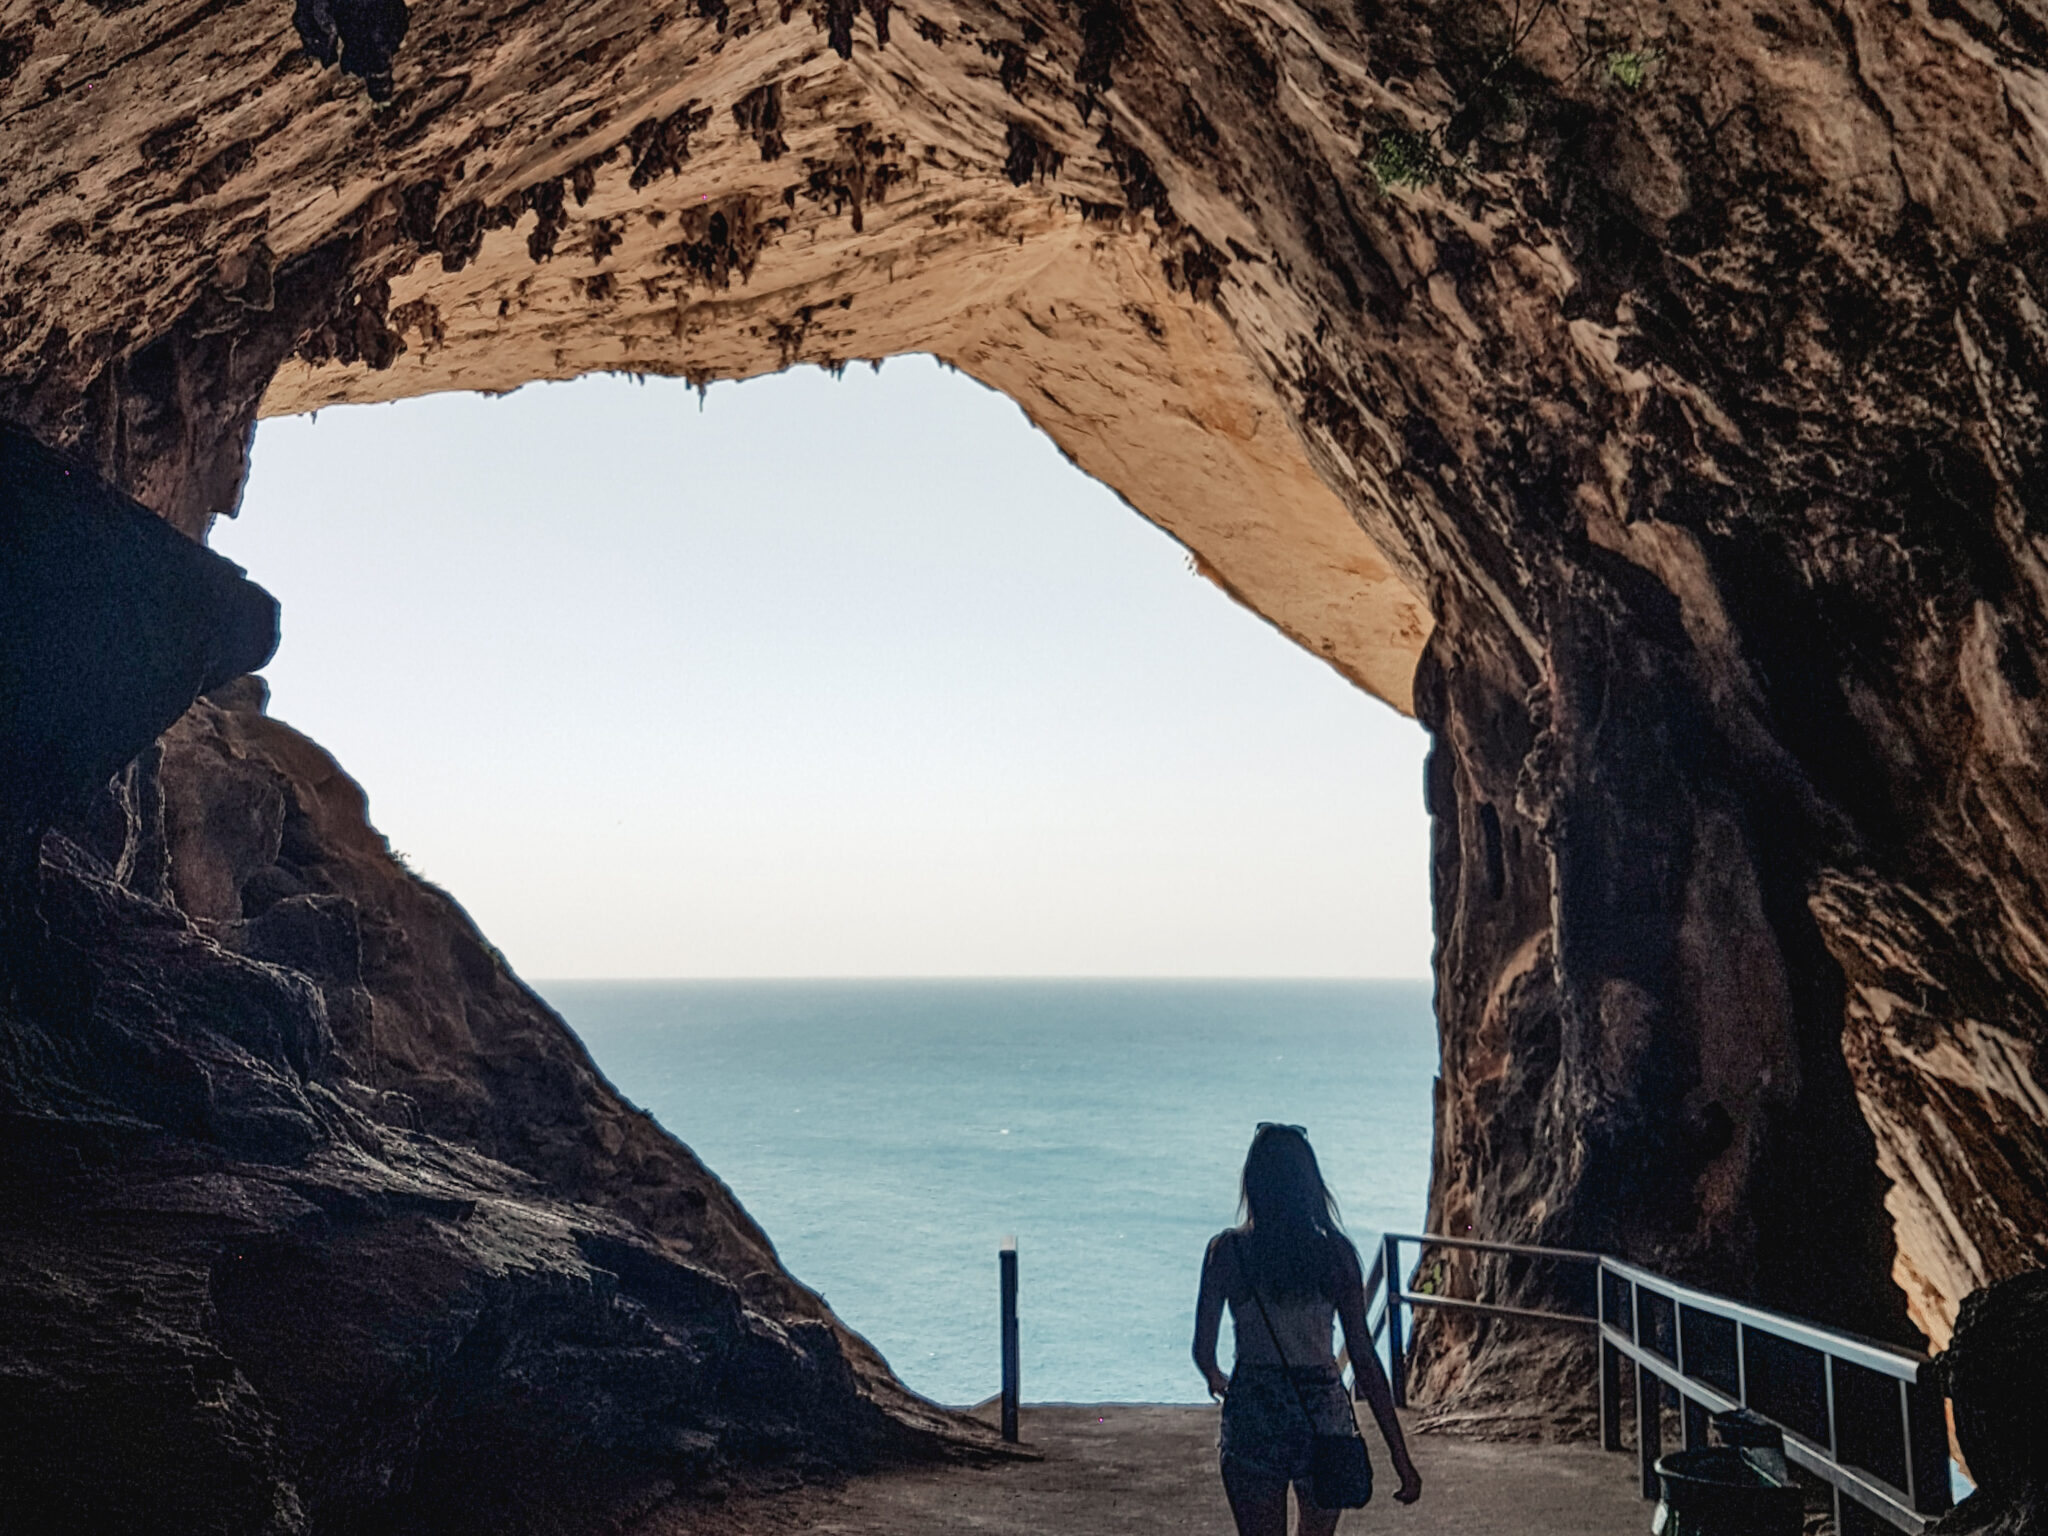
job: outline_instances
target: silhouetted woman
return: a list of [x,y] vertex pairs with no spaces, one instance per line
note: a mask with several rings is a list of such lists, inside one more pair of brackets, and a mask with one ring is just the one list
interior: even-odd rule
[[[1223,1398],[1220,1460],[1223,1479],[1240,1536],[1287,1536],[1287,1485],[1295,1486],[1299,1536],[1331,1536],[1340,1512],[1315,1506],[1309,1483],[1313,1435],[1353,1432],[1355,1423],[1333,1350],[1333,1316],[1341,1321],[1358,1391],[1381,1428],[1399,1484],[1395,1499],[1412,1504],[1421,1490],[1368,1329],[1360,1257],[1339,1226],[1337,1209],[1302,1127],[1261,1124],[1242,1169],[1242,1225],[1219,1234],[1208,1246],[1200,1283],[1193,1356],[1213,1395]],[[1231,1306],[1236,1347],[1235,1371],[1227,1375],[1218,1368],[1216,1352],[1222,1306]]]

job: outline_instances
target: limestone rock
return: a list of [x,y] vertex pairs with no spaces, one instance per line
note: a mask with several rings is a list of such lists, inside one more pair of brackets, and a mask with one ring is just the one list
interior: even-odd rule
[[[942,0],[524,6],[501,0],[240,6],[15,2],[0,28],[0,417],[68,447],[192,535],[233,507],[258,414],[620,368],[706,379],[927,349],[1013,395],[1078,461],[1187,543],[1203,573],[1429,728],[1443,1068],[1431,1222],[1451,1231],[1611,1249],[1693,1280],[1879,1336],[1943,1343],[1964,1294],[2041,1262],[2047,1241],[2048,843],[2048,545],[2048,19],[2036,0],[1883,4],[1429,0]],[[573,1050],[521,1012],[477,938],[421,893],[356,891],[342,832],[305,861],[255,798],[197,798],[228,815],[217,855],[189,847],[182,878],[221,942],[341,967],[354,900],[362,979],[323,986],[331,1034],[371,1081],[487,1155],[628,1202],[638,1133],[586,1096]],[[1419,1379],[1449,1410],[1515,1361],[1495,1335],[1432,1322]],[[326,770],[260,729],[205,715],[166,744],[164,763],[267,761],[306,785]],[[1458,1262],[1444,1279],[1509,1295],[1549,1283]],[[436,1010],[452,975],[478,990],[484,1024]],[[686,1241],[745,1248],[661,1196]],[[176,789],[165,826],[194,826]]]
[[54,817],[76,813],[114,774],[122,772],[200,691],[264,663],[277,645],[277,604],[229,562],[176,538],[144,508],[104,487],[87,471],[0,422],[0,744],[0,874],[18,879],[36,833]]
[[[171,836],[170,888],[240,902],[241,917],[200,917],[127,888],[114,865],[58,831],[42,839],[36,912],[55,940],[16,968],[24,980],[0,1015],[0,1104],[8,1131],[0,1262],[0,1415],[12,1447],[0,1508],[10,1529],[501,1532],[596,1528],[731,1480],[839,1475],[895,1456],[957,1454],[988,1445],[987,1431],[918,1400],[780,1264],[766,1239],[687,1149],[617,1097],[558,1019],[510,976],[451,901],[405,872],[362,818],[363,797],[319,749],[258,713],[261,689],[244,685],[197,705],[164,739],[161,803],[198,813]],[[270,848],[269,862],[221,855],[223,844]]]
[[[364,818],[364,797],[321,751],[262,716],[262,684],[218,678],[224,662],[261,663],[275,640],[275,605],[228,567],[63,459],[6,438],[4,607],[10,855],[0,875],[0,1527],[10,1531],[289,1533],[595,1530],[735,1481],[833,1476],[895,1456],[972,1453],[989,1433],[914,1397],[778,1263],[771,1246],[688,1150],[617,1098],[559,1020],[511,976],[451,901],[405,872]],[[88,800],[92,776],[135,758]]]

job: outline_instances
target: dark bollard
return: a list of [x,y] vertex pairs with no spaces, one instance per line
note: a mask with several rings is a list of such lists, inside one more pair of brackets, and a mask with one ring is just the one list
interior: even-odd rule
[[1744,1409],[1711,1416],[1712,1429],[1719,1445],[1665,1455],[1655,1463],[1661,1497],[1652,1525],[1653,1536],[1802,1536],[1804,1492],[1791,1478],[1784,1454],[1782,1433],[1772,1423]]
[[1001,1392],[1001,1435],[1005,1441],[1014,1443],[1019,1439],[1018,1422],[1020,1373],[1017,1301],[1018,1279],[1016,1238],[1005,1238],[999,1253],[1002,1373]]

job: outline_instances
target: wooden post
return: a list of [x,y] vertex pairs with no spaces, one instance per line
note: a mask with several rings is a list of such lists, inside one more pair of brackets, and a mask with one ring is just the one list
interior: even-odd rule
[[1404,1286],[1399,1269],[1399,1241],[1391,1235],[1384,1239],[1385,1268],[1387,1292],[1386,1313],[1389,1347],[1389,1380],[1392,1399],[1397,1407],[1407,1407],[1403,1310],[1400,1298]]
[[1020,1382],[1019,1337],[1017,1311],[1018,1274],[1016,1238],[1008,1237],[1003,1240],[999,1253],[999,1268],[1001,1323],[1001,1435],[1005,1441],[1014,1443],[1019,1439],[1018,1422]]

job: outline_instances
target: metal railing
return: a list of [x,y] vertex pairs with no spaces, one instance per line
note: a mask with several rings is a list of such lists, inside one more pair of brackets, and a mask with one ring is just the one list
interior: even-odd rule
[[1608,1449],[1621,1449],[1619,1388],[1623,1360],[1633,1363],[1645,1497],[1655,1496],[1654,1460],[1661,1449],[1661,1400],[1667,1387],[1681,1399],[1683,1442],[1688,1448],[1706,1443],[1707,1414],[1740,1406],[1759,1412],[1784,1429],[1787,1458],[1830,1484],[1838,1536],[1882,1529],[1874,1521],[1916,1535],[1951,1504],[1947,1422],[1943,1395],[1932,1380],[1927,1356],[1713,1296],[1615,1260],[1602,1259],[1600,1280],[1602,1438]]
[[[1426,1234],[1386,1233],[1366,1282],[1371,1336],[1388,1340],[1388,1373],[1396,1404],[1406,1406],[1409,1339],[1403,1313],[1422,1306],[1597,1331],[1601,1441],[1608,1450],[1623,1451],[1622,1387],[1625,1363],[1632,1364],[1637,1446],[1644,1498],[1658,1496],[1655,1462],[1662,1454],[1665,1399],[1676,1397],[1686,1448],[1706,1445],[1708,1414],[1743,1406],[1761,1414],[1784,1430],[1787,1457],[1831,1488],[1837,1536],[1858,1536],[1890,1528],[1918,1535],[1951,1503],[1945,1405],[1926,1356],[1712,1295],[1597,1253]],[[1482,1302],[1412,1289],[1400,1260],[1403,1244],[1587,1266],[1594,1284],[1590,1314]]]
[[1596,1316],[1515,1307],[1411,1290],[1406,1281],[1395,1282],[1402,1273],[1400,1250],[1402,1243],[1597,1266],[1603,1261],[1596,1253],[1424,1234],[1386,1233],[1366,1284],[1369,1313],[1384,1287],[1384,1300],[1377,1320],[1370,1323],[1375,1341],[1386,1331],[1389,1340],[1388,1375],[1396,1406],[1406,1406],[1406,1355],[1409,1345],[1403,1323],[1403,1307],[1429,1307],[1578,1327],[1595,1326]]

